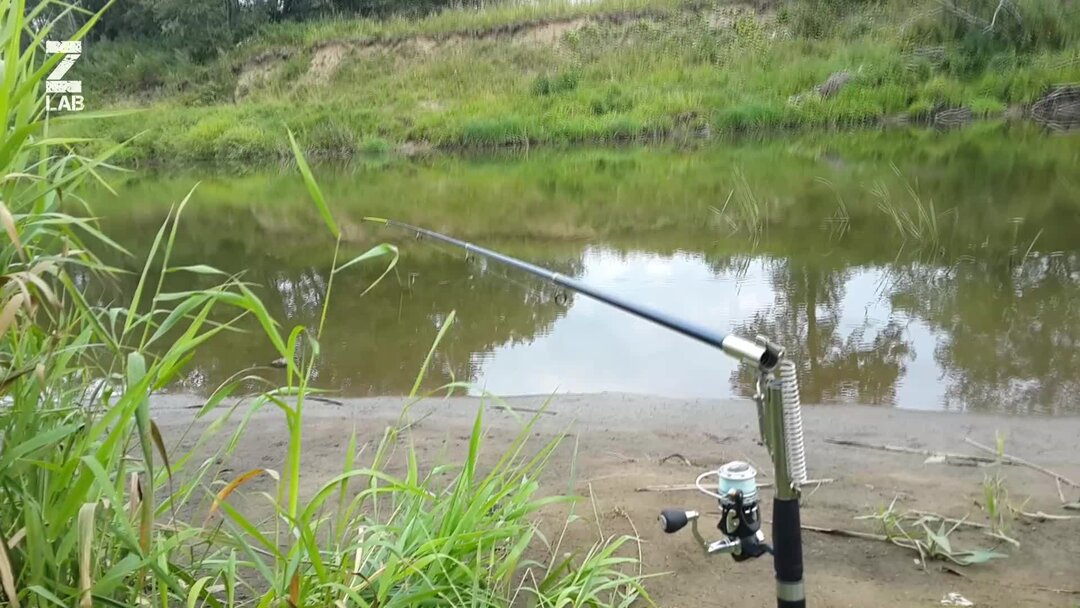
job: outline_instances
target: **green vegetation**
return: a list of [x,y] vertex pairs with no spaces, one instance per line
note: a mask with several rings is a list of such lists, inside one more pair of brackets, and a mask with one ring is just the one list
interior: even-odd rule
[[914,551],[918,554],[918,564],[926,570],[929,559],[947,561],[963,566],[982,564],[994,559],[1005,558],[1009,555],[981,548],[971,549],[963,549],[956,546],[953,535],[967,523],[965,519],[950,519],[937,514],[920,511],[898,512],[896,505],[897,497],[886,507],[880,507],[875,514],[856,517],[861,520],[873,519],[879,522],[880,535],[839,530],[840,535],[845,535],[884,541]]
[[[907,405],[902,383],[929,383],[946,391],[938,405],[946,409],[1024,414],[1075,413],[1075,378],[1080,355],[1046,350],[1045,343],[1080,338],[1075,238],[1080,186],[1075,170],[1079,152],[1073,136],[1048,137],[1037,129],[984,123],[945,133],[922,129],[821,133],[687,149],[670,145],[507,150],[491,155],[436,154],[423,159],[373,159],[345,164],[329,163],[313,169],[348,241],[341,246],[344,257],[356,256],[379,239],[391,239],[402,248],[398,282],[360,297],[375,269],[365,279],[337,283],[331,313],[336,331],[359,338],[323,344],[322,378],[350,379],[347,394],[405,394],[414,382],[412,370],[398,362],[420,360],[431,345],[414,328],[458,309],[457,328],[444,339],[446,359],[426,380],[425,389],[465,377],[488,382],[497,376],[483,363],[492,353],[548,335],[588,341],[591,334],[559,320],[568,314],[545,284],[474,262],[403,232],[360,225],[363,215],[391,217],[452,234],[573,276],[590,278],[594,269],[616,262],[637,284],[702,302],[694,284],[679,278],[660,286],[635,274],[654,260],[661,266],[691,264],[713,283],[747,279],[766,288],[778,304],[749,319],[732,319],[739,335],[776,335],[805,366],[800,371],[805,401]],[[198,169],[138,173],[117,184],[118,197],[102,190],[87,192],[108,231],[132,251],[146,251],[170,201],[183,197],[195,181],[201,181],[173,255],[179,264],[210,263],[264,286],[273,316],[307,324],[317,315],[295,287],[325,278],[333,259],[302,184],[278,168]],[[230,335],[203,350],[197,370],[213,381],[275,355],[243,335]],[[756,378],[749,372],[729,380],[731,395],[752,396]],[[876,311],[865,325],[852,330],[842,316],[864,304]],[[894,224],[889,213],[931,227],[913,236],[908,223]],[[137,273],[137,260],[116,260],[114,264]],[[543,365],[559,366],[559,355],[539,355]],[[816,309],[819,323],[809,329],[805,322]],[[694,387],[716,389],[709,376]],[[135,282],[128,278],[120,293],[132,293]],[[1012,391],[1018,377],[1031,390]],[[671,389],[651,379],[656,393]],[[870,290],[866,277],[881,278]],[[930,372],[910,361],[929,362]]]
[[[408,411],[384,435],[367,467],[358,465],[356,436],[345,451],[343,472],[311,493],[301,492],[304,408],[322,336],[333,278],[363,262],[385,260],[383,277],[397,262],[396,248],[380,244],[346,262],[334,259],[319,322],[282,331],[248,283],[206,265],[176,265],[172,261],[180,218],[191,196],[171,208],[155,235],[128,302],[100,304],[85,295],[88,282],[119,280],[124,276],[90,251],[129,256],[91,221],[65,214],[62,203],[79,195],[81,182],[97,175],[110,156],[78,157],[62,152],[68,141],[49,136],[44,110],[40,82],[61,57],[41,61],[42,13],[19,0],[0,0],[0,48],[5,49],[0,104],[7,129],[0,155],[0,221],[7,237],[0,248],[0,467],[0,596],[8,606],[78,605],[327,606],[510,605],[515,596],[538,606],[625,605],[642,596],[641,576],[625,574],[637,561],[617,554],[628,538],[603,539],[577,560],[544,553],[534,520],[543,506],[572,502],[569,497],[542,495],[537,480],[558,440],[529,451],[530,423],[493,467],[480,468],[483,416],[478,413],[463,461],[423,471],[412,448],[399,449],[407,439]],[[218,386],[193,415],[205,425],[189,450],[169,449],[151,406],[151,394],[172,381],[204,343],[232,330],[244,319],[253,320],[275,352],[289,362],[283,387],[240,375]],[[237,474],[222,466],[259,408],[279,410],[289,434],[281,472],[260,468]],[[231,502],[257,477],[275,480],[266,521]],[[302,156],[296,158],[319,215],[340,246],[341,233]],[[199,290],[172,290],[173,276],[196,275],[215,284]],[[262,391],[245,401],[231,400],[253,381]],[[433,351],[454,320],[451,314],[435,337]]]
[[[1080,195],[1076,181],[1067,178],[1076,161],[1076,144],[1070,137],[1046,138],[1037,131],[988,123],[947,133],[916,129],[886,132],[832,133],[707,146],[689,151],[670,145],[628,146],[618,148],[548,149],[473,156],[439,153],[423,160],[377,159],[314,168],[340,221],[360,245],[365,232],[358,227],[363,215],[392,217],[486,242],[519,248],[521,240],[643,239],[642,230],[657,236],[650,245],[666,249],[669,242],[721,239],[728,251],[745,251],[747,237],[756,234],[780,256],[805,254],[827,240],[861,260],[891,261],[901,247],[945,245],[950,256],[1002,254],[1017,246],[1022,254],[1038,235],[1038,251],[1068,248],[1073,241],[1072,222]],[[265,256],[267,235],[281,234],[297,245],[290,255],[312,260],[324,257],[306,228],[314,218],[302,187],[286,173],[264,170],[239,175],[233,166],[214,171],[160,172],[117,182],[120,198],[100,189],[91,194],[97,208],[134,251],[149,248],[148,227],[160,221],[167,202],[185,194],[191,182],[202,180],[195,206],[187,212],[199,226],[221,225],[235,247],[242,238],[245,258]],[[209,241],[192,232],[184,263],[194,263]],[[256,218],[260,230],[238,234],[226,226]],[[842,238],[827,239],[829,230],[844,231]]]
[[288,124],[315,157],[345,157],[387,150],[408,143],[407,149],[513,146],[667,138],[684,141],[730,134],[787,129],[875,125],[894,120],[934,120],[941,110],[964,106],[977,118],[1000,117],[1009,106],[1021,108],[1040,98],[1051,84],[1080,80],[1080,10],[1071,4],[1048,0],[1010,1],[1002,12],[996,0],[967,0],[958,3],[836,0],[766,3],[759,12],[741,5],[699,0],[600,0],[584,3],[544,0],[530,3],[498,3],[485,9],[450,9],[424,17],[350,18],[268,24],[222,56],[201,63],[129,41],[104,42],[91,48],[79,75],[94,88],[98,104],[146,110],[113,119],[83,123],[75,133],[100,137],[103,146],[135,138],[124,153],[126,161],[191,162],[210,160],[243,163],[289,158],[283,126]]

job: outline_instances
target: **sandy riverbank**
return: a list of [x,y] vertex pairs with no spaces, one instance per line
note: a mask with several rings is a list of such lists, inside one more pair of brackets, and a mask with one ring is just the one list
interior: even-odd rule
[[[770,560],[736,564],[726,557],[705,558],[686,535],[665,536],[655,525],[656,514],[663,506],[683,506],[709,512],[715,508],[708,498],[693,492],[638,492],[643,486],[691,483],[698,472],[733,459],[748,459],[764,466],[769,460],[758,440],[756,416],[750,401],[679,400],[623,394],[559,395],[536,427],[537,444],[567,429],[571,434],[547,470],[549,491],[563,491],[572,463],[576,468],[576,493],[593,496],[604,534],[632,534],[631,521],[641,535],[646,572],[674,572],[648,582],[658,606],[678,608],[718,605],[749,607],[774,605]],[[1080,480],[1080,419],[929,413],[869,407],[807,406],[804,410],[810,477],[837,479],[813,492],[804,502],[803,523],[875,532],[874,522],[853,520],[899,497],[898,506],[987,521],[975,501],[981,500],[985,468],[924,463],[921,456],[844,447],[825,442],[829,438],[975,454],[962,440],[967,436],[993,446],[996,431],[1007,433],[1007,452]],[[958,592],[981,606],[1071,606],[1080,604],[1080,595],[1052,590],[1080,590],[1080,520],[1012,523],[1011,535],[1022,543],[1018,549],[972,531],[954,538],[962,546],[996,547],[1011,557],[949,572],[933,561],[925,572],[913,562],[914,553],[885,543],[804,532],[808,596],[815,606],[936,606],[947,592]],[[310,404],[305,412],[303,485],[311,489],[339,472],[350,433],[355,427],[361,442],[377,441],[387,425],[397,421],[403,399],[388,397]],[[427,400],[413,408],[411,438],[426,463],[451,460],[464,450],[479,400],[470,398]],[[256,467],[281,468],[287,435],[280,413],[268,408],[258,414],[227,467],[237,472]],[[1053,479],[1031,469],[1012,466],[1002,468],[1012,502],[1031,512],[1080,515],[1062,509]],[[179,441],[201,400],[189,395],[157,396],[154,415],[170,447]],[[516,434],[520,421],[494,409],[485,419],[490,437],[484,447],[487,458],[495,458]],[[595,540],[597,529],[592,521],[575,529],[569,542],[584,546]],[[519,397],[506,400],[513,407],[535,409],[544,397]],[[692,468],[679,459],[660,460],[675,452],[695,464]],[[1080,500],[1080,490],[1064,487],[1069,500]],[[577,511],[588,520],[594,520],[592,506]]]

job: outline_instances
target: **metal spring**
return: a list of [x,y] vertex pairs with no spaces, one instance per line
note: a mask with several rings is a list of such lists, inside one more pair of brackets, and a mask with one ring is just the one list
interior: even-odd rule
[[784,432],[789,471],[792,482],[796,487],[807,481],[805,450],[797,373],[794,363],[787,359],[780,362],[779,371],[782,395]]

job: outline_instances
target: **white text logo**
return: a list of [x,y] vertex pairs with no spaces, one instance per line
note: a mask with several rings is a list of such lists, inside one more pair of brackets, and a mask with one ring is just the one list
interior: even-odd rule
[[64,55],[61,60],[46,78],[46,108],[50,111],[80,111],[84,109],[84,99],[82,95],[82,82],[78,80],[65,80],[64,77],[74,64],[82,55],[82,41],[46,41],[46,53],[49,55],[60,54]]

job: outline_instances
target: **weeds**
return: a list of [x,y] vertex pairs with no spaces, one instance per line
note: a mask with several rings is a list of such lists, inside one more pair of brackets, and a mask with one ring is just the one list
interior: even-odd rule
[[[199,66],[122,45],[101,45],[87,55],[84,78],[105,81],[117,105],[137,104],[154,110],[102,121],[84,121],[68,133],[119,142],[147,131],[125,153],[133,159],[169,162],[237,159],[272,161],[289,158],[289,147],[280,124],[286,123],[318,157],[355,155],[358,143],[378,138],[392,143],[423,142],[446,148],[601,142],[753,132],[873,125],[902,114],[926,121],[940,108],[969,108],[974,116],[997,117],[1009,106],[1033,103],[1054,83],[1080,80],[1075,41],[1038,45],[1020,55],[1006,48],[983,50],[986,67],[957,69],[955,44],[928,30],[915,34],[897,27],[940,5],[930,0],[914,4],[823,0],[800,4],[798,10],[831,23],[830,10],[844,13],[838,27],[813,34],[774,16],[743,13],[718,20],[712,8],[666,0],[606,0],[586,3],[550,2],[501,4],[481,10],[451,10],[420,19],[356,20],[276,24],[213,63]],[[349,58],[332,69],[325,84],[307,80],[314,52],[330,41],[341,44]],[[828,100],[813,91],[832,74],[846,70],[858,75]],[[553,21],[570,28],[555,42],[531,40],[527,33]],[[564,25],[581,16],[594,21]],[[183,134],[202,130],[200,138]]]
[[[905,180],[905,187],[910,203],[906,205],[899,204],[892,198],[891,191],[880,182],[873,189],[873,193],[878,200],[878,208],[887,219],[888,223],[903,241],[912,241],[923,247],[940,252],[945,238],[944,225],[941,221],[942,214],[937,211],[933,199],[924,199],[917,190],[917,185]],[[902,176],[900,171],[894,164],[893,169],[897,176]]]
[[[0,101],[9,136],[0,154],[0,221],[7,237],[0,248],[0,411],[0,490],[0,588],[8,605],[168,605],[414,606],[420,604],[508,606],[515,596],[539,605],[626,603],[644,595],[640,576],[623,572],[635,559],[615,555],[628,539],[608,539],[577,560],[560,562],[548,577],[526,578],[536,564],[538,534],[533,520],[542,507],[570,502],[569,497],[541,495],[538,479],[559,438],[534,451],[526,449],[532,422],[488,471],[481,471],[482,410],[477,414],[464,460],[423,472],[414,449],[405,449],[403,474],[389,472],[405,435],[397,425],[387,428],[368,466],[356,466],[360,447],[354,434],[341,473],[309,493],[302,492],[304,408],[317,391],[309,385],[327,326],[327,308],[336,277],[357,265],[384,260],[383,278],[396,264],[397,249],[381,244],[350,260],[339,260],[341,230],[294,139],[290,139],[306,189],[337,245],[318,323],[283,332],[250,284],[206,265],[174,265],[177,227],[195,191],[173,208],[155,235],[129,302],[99,302],[87,294],[86,285],[117,276],[92,252],[104,250],[129,256],[91,221],[63,213],[62,200],[77,196],[81,181],[97,177],[113,148],[92,159],[65,151],[66,140],[49,137],[39,83],[61,57],[39,63],[36,55],[49,23],[30,29],[45,3],[28,9],[22,0],[0,0],[0,43],[6,50]],[[178,376],[201,345],[250,318],[286,365],[282,387],[242,372],[216,388],[193,416],[204,427],[188,450],[169,450],[150,396]],[[283,470],[259,468],[226,477],[223,464],[266,406],[281,414],[288,434]],[[250,494],[264,500],[268,521],[232,503],[256,480],[273,480],[276,492]],[[171,276],[194,273],[214,284],[196,291],[171,291]],[[259,391],[241,400],[232,397],[254,384]]]
[[917,512],[902,513],[896,510],[896,498],[888,506],[880,508],[876,514],[860,517],[856,519],[873,519],[878,521],[885,540],[901,547],[918,552],[920,564],[925,568],[928,560],[936,559],[949,561],[964,566],[984,563],[992,559],[1005,558],[1005,554],[983,549],[960,549],[953,546],[952,536],[967,520],[948,520],[936,515]]
[[995,532],[1003,534],[1008,533],[1012,516],[1007,488],[1005,484],[1005,478],[998,473],[985,475],[982,484],[983,497],[982,508],[991,522],[992,527]]
[[[1027,502],[1017,507],[1011,502],[1008,488],[1006,484],[1006,477],[1002,474],[1000,464],[997,464],[992,472],[984,474],[982,485],[982,502],[978,504],[986,514],[991,523],[992,536],[1017,544],[1015,540],[1011,539],[1008,535],[1010,531],[1012,521],[1024,512]],[[1003,460],[1006,456],[1006,434],[999,431],[995,433],[995,444],[994,448],[998,459]]]
[[744,232],[757,238],[761,235],[771,220],[770,203],[756,196],[742,170],[737,168],[734,172],[735,187],[729,194],[722,208],[712,210],[718,218],[725,223],[733,233]]
[[532,86],[532,91],[535,96],[545,96],[568,92],[574,90],[577,86],[579,81],[579,77],[577,73],[573,71],[567,71],[550,77],[546,75],[541,75],[537,77]]

